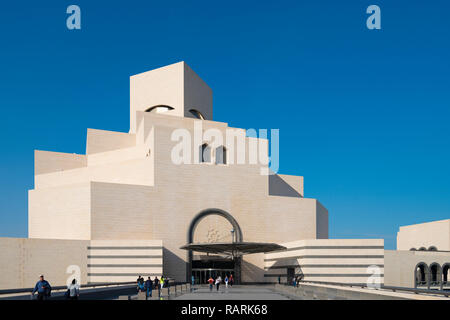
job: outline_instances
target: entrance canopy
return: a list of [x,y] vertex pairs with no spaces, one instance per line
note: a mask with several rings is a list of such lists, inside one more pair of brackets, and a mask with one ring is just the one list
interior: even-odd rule
[[210,253],[219,254],[223,254],[235,257],[240,256],[247,254],[258,253],[264,253],[286,249],[286,247],[273,243],[267,243],[245,242],[234,242],[232,243],[191,243],[181,247],[181,249],[190,250],[198,252]]

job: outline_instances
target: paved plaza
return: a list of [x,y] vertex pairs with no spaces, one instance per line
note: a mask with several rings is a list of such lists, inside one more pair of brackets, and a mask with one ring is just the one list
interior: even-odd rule
[[174,298],[174,300],[290,300],[290,298],[279,293],[273,290],[273,287],[266,286],[248,285],[243,286],[235,285],[236,286],[226,288],[222,285],[218,292],[214,286],[213,291],[210,291],[209,286],[196,286],[193,291]]

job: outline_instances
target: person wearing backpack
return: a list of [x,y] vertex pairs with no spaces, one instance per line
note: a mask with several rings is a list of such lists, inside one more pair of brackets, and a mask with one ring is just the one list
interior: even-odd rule
[[138,282],[138,292],[144,292],[145,290],[145,285],[144,278],[141,277]]
[[141,283],[143,278],[139,275],[136,281],[137,285],[137,290],[139,293],[140,287],[140,283]]
[[47,282],[44,278],[44,275],[42,275],[41,274],[40,279],[36,284],[34,289],[32,293],[33,297],[36,292],[38,293],[37,300],[44,300],[48,299],[51,295],[51,286],[48,281]]

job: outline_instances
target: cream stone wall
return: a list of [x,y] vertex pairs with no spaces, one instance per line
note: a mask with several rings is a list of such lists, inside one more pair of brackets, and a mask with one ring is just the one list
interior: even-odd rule
[[[287,268],[293,268],[296,275],[302,275],[305,281],[333,282],[338,283],[366,284],[369,278],[376,276],[380,283],[383,284],[384,268],[384,239],[317,239],[315,240],[303,240],[284,243],[280,243],[287,248],[287,250],[266,254],[264,261],[267,281],[273,282],[277,282],[280,275],[282,282],[286,282],[287,276]],[[369,267],[373,268],[380,273],[374,276],[370,268]]]
[[[299,192],[297,196],[270,195],[270,176],[261,175],[261,164],[248,164],[248,155],[245,164],[219,165],[205,163],[176,165],[172,162],[171,152],[176,142],[170,140],[174,128],[184,128],[192,133],[195,120],[147,113],[143,116],[140,127],[149,129],[138,130],[136,138],[140,143],[134,147],[97,153],[88,156],[88,167],[35,176],[39,187],[30,193],[37,192],[47,198],[35,199],[30,196],[30,214],[30,219],[38,221],[40,217],[55,215],[44,206],[38,205],[39,201],[47,203],[48,207],[60,208],[68,205],[64,203],[53,204],[52,190],[71,190],[72,185],[64,186],[66,182],[92,181],[88,187],[90,199],[84,212],[90,212],[89,236],[83,230],[86,239],[164,239],[165,270],[179,281],[186,279],[186,251],[179,248],[187,242],[188,226],[196,214],[205,209],[218,208],[227,211],[236,219],[242,229],[245,241],[278,242],[292,241],[299,238],[312,239],[328,237],[328,212],[316,199],[302,198],[302,179],[282,175],[283,182]],[[35,223],[30,223],[30,236],[48,234],[52,237],[66,238],[67,232],[52,231],[60,229],[57,220],[53,223],[47,217],[42,224],[47,226],[38,230]],[[72,217],[61,209],[59,214],[67,226],[74,223]],[[141,147],[148,148],[149,156],[142,159],[132,160],[133,156],[142,157]],[[204,128],[214,127],[214,122],[202,121]],[[261,263],[256,274],[263,276],[265,267]],[[217,128],[225,132],[226,124],[218,123]],[[247,151],[250,139],[245,138]],[[268,148],[265,141],[261,147]],[[265,278],[258,278],[259,282],[263,282]],[[244,262],[251,257],[244,257]],[[82,196],[78,193],[72,197]],[[40,213],[39,208],[46,211]]]
[[87,159],[86,155],[73,154],[54,152],[47,151],[35,150],[35,175],[36,175],[54,172],[59,172],[76,168],[81,168],[87,166]]
[[[267,157],[268,140],[245,137],[245,129],[229,128],[227,123],[190,118],[187,113],[191,107],[199,110],[209,119],[212,115],[212,91],[184,62],[130,77],[131,103],[130,134],[88,129],[86,162],[84,166],[51,172],[45,170],[37,172],[35,178],[35,190],[30,191],[30,237],[68,238],[94,240],[150,240],[161,239],[164,243],[164,273],[180,281],[186,279],[187,252],[179,248],[188,242],[188,229],[193,218],[202,210],[214,208],[224,210],[234,217],[242,230],[244,241],[281,243],[301,239],[328,238],[328,212],[316,199],[304,198],[303,177],[284,175],[267,176],[260,173],[267,171],[267,165],[251,164],[250,145],[255,142]],[[228,147],[227,164],[214,164],[215,151],[212,152],[212,163],[193,163],[204,140],[194,134],[194,128],[200,124],[204,131],[212,128],[223,133],[223,144]],[[191,135],[191,164],[175,164],[172,158],[172,150],[179,142],[171,140],[175,129],[183,129]],[[244,257],[245,273],[242,278],[255,282],[264,282],[264,260],[262,254]],[[231,156],[232,149],[225,137],[228,128],[242,135],[245,146],[245,162],[239,165],[237,155]],[[172,106],[174,110],[161,114],[144,111],[149,107],[160,104]],[[217,220],[216,225],[226,237],[228,225]],[[205,231],[200,223],[194,239],[201,240]],[[214,219],[207,217],[205,223]]]
[[138,146],[130,147],[93,154],[87,156],[86,167],[35,175],[35,189],[52,187],[75,184],[83,182],[92,181],[144,185],[153,185],[154,177],[154,155],[150,152],[152,145],[143,143]]
[[110,163],[97,166],[52,173],[35,176],[35,189],[41,189],[83,183],[89,181],[94,181],[112,183],[117,183],[143,185],[148,186],[153,185],[154,177],[152,162],[151,157],[146,158],[131,160],[118,163]]
[[94,167],[107,165],[112,164],[120,164],[124,162],[136,160],[140,160],[148,158],[150,155],[149,151],[149,147],[144,145],[135,146],[116,150],[112,150],[90,155],[88,155],[88,161],[87,163],[89,167]]
[[163,245],[161,240],[68,240],[46,239],[0,238],[0,289],[33,288],[42,273],[53,287],[65,285],[74,278],[79,269],[79,277],[81,284],[92,283],[106,283],[135,281],[139,275],[152,278],[156,276],[160,277],[163,273]]
[[28,216],[28,234],[29,238],[64,239],[91,240],[91,202],[90,183],[86,181],[82,183],[65,186],[31,190],[29,191]]
[[176,63],[171,65],[134,75],[130,77],[130,133],[136,133],[136,111],[144,111],[153,106],[162,105],[167,105],[174,108],[174,110],[168,111],[165,115],[183,116],[184,112],[183,100],[184,82],[183,76],[184,68],[183,63]]
[[73,275],[73,271],[67,269],[70,266],[78,266],[81,273],[81,283],[85,283],[88,281],[87,270],[87,248],[90,241],[74,240],[25,239],[17,238],[0,238],[0,289],[33,288],[42,273],[52,286],[59,286],[66,285],[67,279]]
[[158,240],[92,240],[88,249],[88,274],[90,283],[119,282],[126,282],[135,281],[139,275],[145,278],[149,277],[153,280],[156,276],[160,278],[163,273],[163,246],[162,241]]
[[183,62],[179,62],[174,64],[135,75],[130,77],[130,133],[135,133],[137,125],[136,114],[137,111],[144,111],[151,107],[159,105],[166,105],[175,108],[164,113],[165,115],[183,117],[192,117],[188,110],[195,109],[201,112],[208,120],[212,120],[212,91],[209,87],[188,65]]
[[[186,242],[187,226],[197,213],[207,208],[217,208],[227,211],[237,220],[243,232],[244,241],[260,241],[264,242],[287,241],[302,238],[315,239],[318,235],[317,217],[321,215],[322,221],[327,219],[327,212],[318,210],[318,202],[314,199],[295,197],[269,196],[268,191],[269,186],[268,182],[269,177],[260,174],[261,165],[215,165],[207,164],[173,165],[170,156],[174,143],[170,143],[170,136],[174,127],[166,127],[153,116],[149,114],[144,116],[144,121],[153,121],[155,133],[155,193],[154,198],[160,201],[149,201],[155,204],[149,209],[156,213],[151,216],[157,219],[161,226],[171,226],[153,229],[155,238],[172,239],[165,242],[165,246],[180,262],[186,260],[186,253],[178,248]],[[193,130],[193,119],[171,119],[171,123],[176,122],[175,127]],[[181,278],[185,272],[185,267],[181,263],[173,264],[166,269]],[[327,236],[327,230],[321,233]],[[263,265],[257,266],[263,271]],[[259,283],[265,280],[259,279]]]
[[[87,129],[86,155],[41,151],[35,151],[35,186],[29,193],[29,239],[0,238],[0,288],[32,287],[40,273],[44,273],[53,285],[65,284],[67,265],[80,264],[83,281],[98,282],[134,281],[138,275],[165,275],[180,281],[187,280],[187,252],[179,248],[188,242],[189,226],[198,213],[206,209],[223,209],[236,220],[242,232],[244,241],[281,243],[289,248],[284,252],[246,255],[242,262],[242,282],[275,282],[279,274],[285,282],[287,267],[293,267],[296,274],[304,274],[304,280],[346,283],[365,283],[370,275],[367,268],[373,264],[379,267],[381,281],[388,285],[414,286],[414,268],[419,262],[444,264],[448,262],[450,247],[450,220],[400,227],[397,237],[397,248],[403,250],[436,247],[440,252],[384,251],[383,239],[328,239],[328,211],[317,199],[305,198],[303,177],[280,174],[264,175],[268,166],[251,163],[250,145],[257,145],[267,159],[268,140],[248,137],[244,129],[228,127],[227,123],[213,121],[212,90],[184,61],[130,77],[130,133]],[[214,164],[215,150],[211,154],[212,163],[195,163],[204,137],[194,134],[194,130],[200,123],[203,132],[210,128],[222,133],[227,151],[227,164]],[[229,221],[211,214],[200,221],[193,235],[194,242],[231,242]],[[180,129],[190,133],[190,163],[176,164],[173,160],[173,148],[180,142],[172,140],[174,131]],[[237,138],[232,136],[227,139],[227,132],[230,128],[242,140],[245,152],[244,163],[238,163],[238,142],[234,147],[229,143]],[[163,113],[144,112],[155,105],[167,105],[174,109]],[[207,120],[199,121],[190,112],[191,108],[200,111]]]
[[429,249],[432,246],[436,248],[440,251],[450,251],[450,219],[430,222],[406,226],[402,226],[397,234],[397,250],[409,250],[413,248],[417,250],[421,248]]
[[233,227],[229,221],[223,217],[216,215],[210,215],[201,220],[196,229],[194,235],[194,243],[214,243],[221,242],[232,243],[232,238],[231,231]]
[[132,147],[136,145],[136,136],[133,134],[124,133],[120,132],[109,131],[94,129],[88,129],[87,132],[86,153],[87,155],[120,149]]
[[92,198],[91,205],[92,214],[91,225],[91,240],[114,240],[129,239],[127,240],[141,239],[145,240],[156,239],[153,230],[153,225],[157,223],[159,219],[151,216],[151,208],[153,205],[151,195],[152,187],[132,185],[92,182],[91,187],[91,194]]

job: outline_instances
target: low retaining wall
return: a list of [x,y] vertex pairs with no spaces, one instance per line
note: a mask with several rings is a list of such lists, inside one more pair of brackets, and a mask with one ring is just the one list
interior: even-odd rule
[[177,285],[172,285],[168,287],[162,288],[159,293],[159,289],[153,289],[152,293],[152,297],[146,298],[146,292],[140,292],[136,294],[132,295],[124,296],[120,296],[117,300],[166,300],[180,295],[186,293],[190,292],[191,288],[191,284],[175,284]]
[[408,298],[393,295],[381,294],[377,290],[345,288],[346,287],[338,288],[331,286],[324,286],[305,284],[301,284],[297,287],[275,284],[275,290],[281,293],[300,298],[298,299],[311,300],[382,300],[403,300]]

